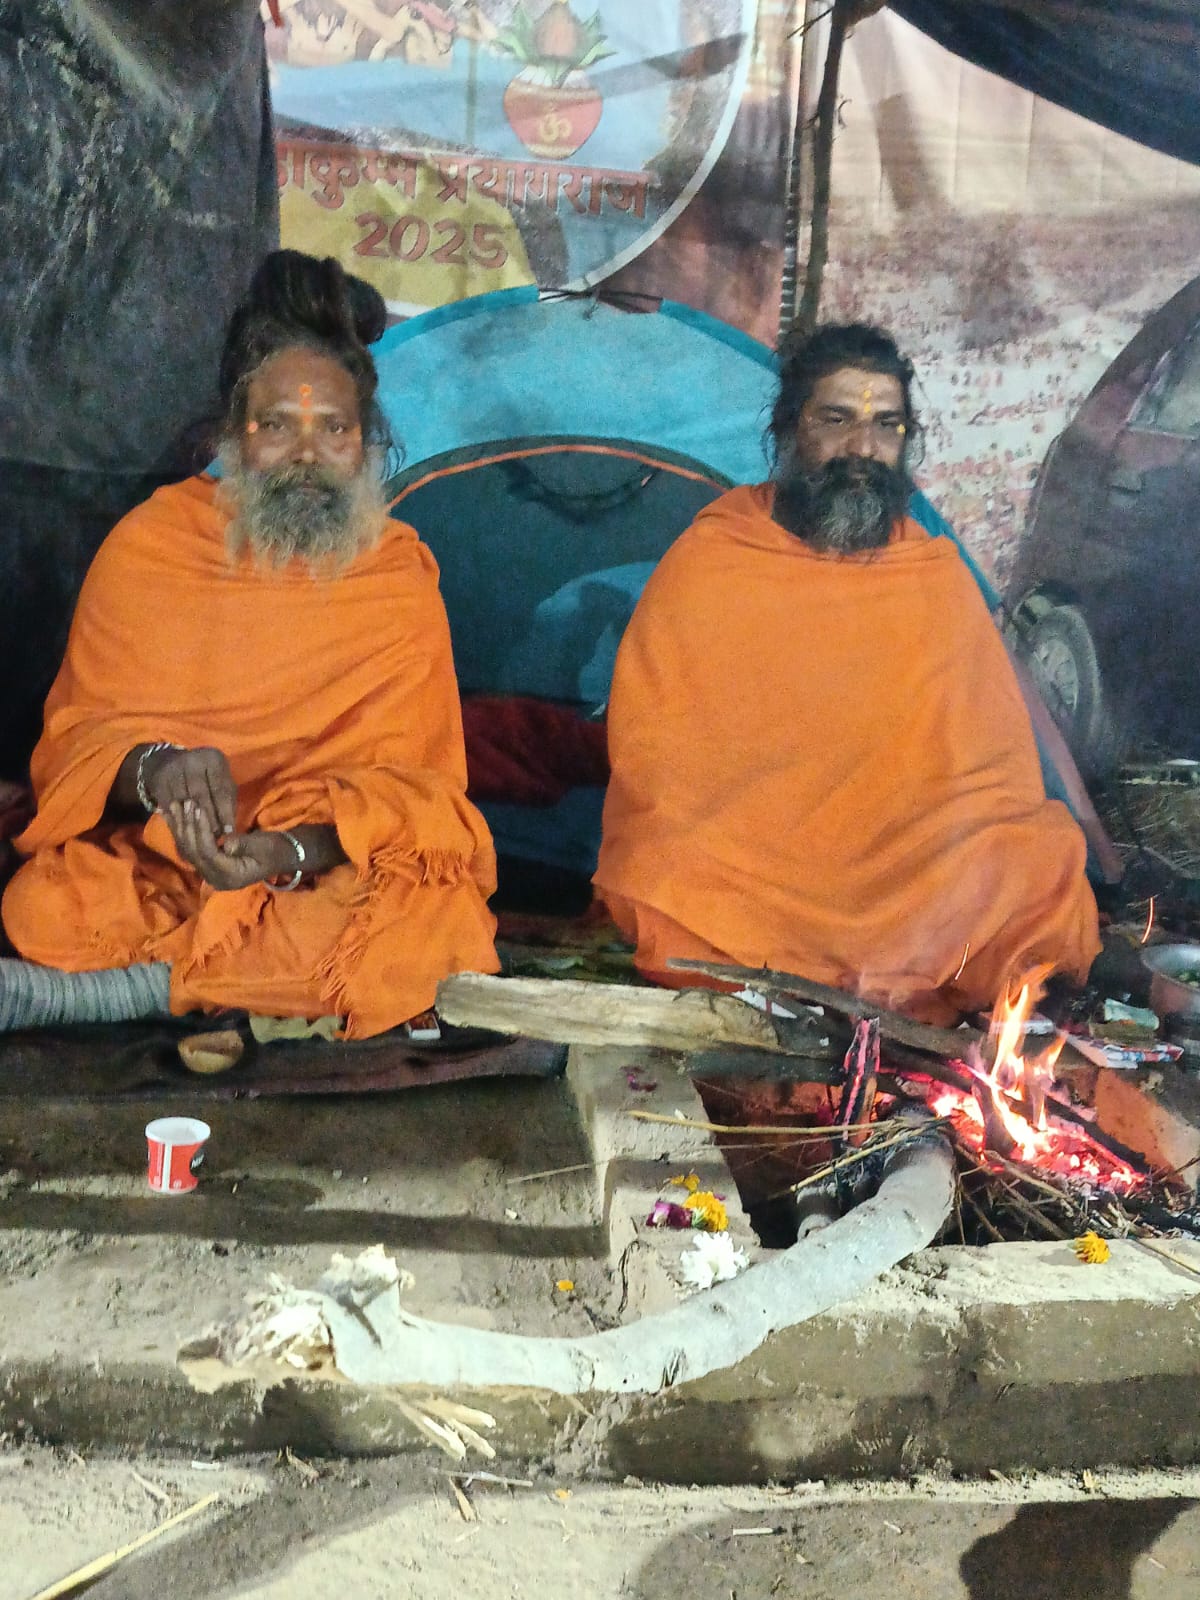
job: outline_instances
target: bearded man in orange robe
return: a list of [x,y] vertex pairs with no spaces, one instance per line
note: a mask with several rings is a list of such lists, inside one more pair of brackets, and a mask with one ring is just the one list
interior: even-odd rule
[[1086,839],[1065,805],[1046,799],[1031,721],[1004,645],[969,570],[951,540],[932,537],[905,513],[912,487],[906,463],[919,427],[911,401],[912,368],[886,333],[863,325],[830,326],[784,344],[772,430],[778,463],[772,483],[734,489],[706,508],[664,557],[644,592],[619,650],[609,711],[610,779],[596,885],[648,975],[677,984],[694,979],[666,970],[672,957],[768,966],[834,985],[934,1022],[992,1004],[1014,976],[1042,964],[1082,982],[1099,947],[1096,905],[1085,875]]
[[376,372],[366,345],[384,330],[383,300],[336,264],[284,250],[267,258],[231,325],[222,362],[221,477],[206,474],[161,490],[122,521],[102,546],[85,582],[31,767],[38,811],[16,844],[27,860],[3,896],[4,930],[25,960],[0,962],[0,1028],[237,1008],[274,1017],[339,1017],[348,1038],[363,1038],[402,1024],[433,1005],[438,980],[459,969],[494,971],[494,856],[485,823],[465,798],[466,773],[458,694],[435,561],[412,529],[387,517],[381,489],[386,426],[375,402]]

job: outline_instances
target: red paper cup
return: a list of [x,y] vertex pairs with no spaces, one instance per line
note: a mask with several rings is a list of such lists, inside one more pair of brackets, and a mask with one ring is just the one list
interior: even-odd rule
[[182,1193],[195,1189],[197,1185],[196,1172],[203,1160],[203,1145],[210,1135],[210,1127],[201,1120],[188,1117],[171,1117],[154,1120],[145,1129],[148,1145],[148,1182],[151,1189],[162,1194]]

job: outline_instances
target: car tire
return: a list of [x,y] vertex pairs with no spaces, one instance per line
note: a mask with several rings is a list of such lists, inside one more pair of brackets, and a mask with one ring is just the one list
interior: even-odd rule
[[1082,773],[1093,777],[1109,770],[1116,760],[1116,740],[1106,705],[1095,642],[1082,612],[1071,604],[1057,604],[1045,608],[1020,630],[1018,648]]

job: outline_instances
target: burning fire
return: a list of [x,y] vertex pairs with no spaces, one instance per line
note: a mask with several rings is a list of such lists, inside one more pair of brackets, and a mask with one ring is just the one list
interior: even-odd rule
[[1124,1193],[1142,1184],[1142,1175],[1090,1139],[1085,1128],[1047,1116],[1047,1097],[1063,1042],[1061,1038],[1035,1057],[1024,1059],[1019,1050],[1036,1000],[1041,995],[1044,971],[1036,971],[1026,976],[1015,996],[1009,990],[994,1011],[990,1034],[995,1049],[991,1068],[974,1045],[962,1065],[975,1081],[974,1094],[941,1085],[929,1101],[934,1114],[950,1118],[961,1142],[984,1158],[989,1153],[1008,1156],[1055,1176]]

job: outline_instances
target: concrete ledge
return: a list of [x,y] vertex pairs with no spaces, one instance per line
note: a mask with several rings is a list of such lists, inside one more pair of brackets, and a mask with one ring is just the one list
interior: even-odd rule
[[[1131,1242],[1118,1242],[1104,1267],[1083,1267],[1066,1244],[1014,1244],[975,1250],[953,1247],[923,1251],[852,1303],[771,1339],[751,1361],[662,1397],[616,1427],[607,1444],[611,1470],[646,1476],[674,1460],[692,1482],[728,1482],[857,1475],[878,1477],[941,1466],[961,1475],[1022,1468],[1076,1469],[1101,1463],[1130,1466],[1200,1461],[1200,1277],[1157,1258]],[[1168,1248],[1200,1269],[1200,1246],[1171,1242]]]
[[[368,1457],[430,1450],[385,1395],[354,1390],[341,1385],[288,1382],[268,1388],[244,1381],[204,1394],[191,1386],[175,1363],[106,1366],[101,1372],[60,1362],[6,1366],[0,1386],[0,1432],[79,1449],[164,1450],[210,1458],[277,1450],[286,1446],[318,1456]],[[496,1416],[495,1445],[505,1459],[526,1463],[544,1460],[587,1412],[575,1402],[537,1392],[492,1390],[454,1397]]]
[[[21,1176],[0,1200],[0,1430],[86,1448],[164,1448],[201,1456],[293,1446],[302,1453],[366,1455],[425,1448],[385,1396],[329,1385],[239,1383],[208,1395],[191,1388],[174,1361],[178,1345],[278,1270],[299,1283],[313,1280],[338,1242],[361,1249],[367,1227],[418,1275],[414,1309],[431,1316],[552,1335],[633,1319],[676,1302],[672,1266],[691,1236],[644,1228],[644,1217],[670,1174],[694,1169],[704,1184],[727,1194],[733,1231],[747,1240],[748,1226],[711,1137],[673,1118],[700,1115],[698,1097],[670,1054],[573,1050],[565,1085],[396,1099],[388,1122],[378,1106],[224,1107],[215,1143],[227,1162],[228,1182],[213,1172],[206,1200],[147,1201],[135,1166],[141,1109],[61,1112],[74,1138],[48,1166],[47,1113],[29,1112],[30,1142],[11,1124]],[[481,1390],[452,1396],[497,1416],[496,1446],[508,1463],[534,1466],[552,1456],[582,1474],[720,1484],[828,1476],[882,1477],[942,1466],[957,1473],[1200,1462],[1200,1246],[1174,1240],[1166,1247],[1197,1272],[1120,1241],[1105,1266],[1082,1267],[1066,1243],[927,1249],[849,1303],[771,1339],[748,1361],[648,1400],[566,1400],[535,1391]],[[570,1177],[510,1188],[511,1175],[573,1165]],[[182,1275],[192,1299],[183,1309],[161,1297]],[[566,1272],[579,1280],[575,1297],[554,1294],[554,1280]],[[501,1270],[509,1274],[506,1303],[486,1302]],[[635,1108],[662,1111],[668,1123],[641,1123],[625,1114]],[[653,1092],[631,1090],[623,1069],[636,1065]],[[507,1109],[538,1136],[496,1127]],[[452,1253],[456,1226],[470,1250]],[[570,1237],[585,1254],[559,1256]]]
[[[730,1235],[752,1262],[761,1252],[727,1165],[711,1133],[676,1118],[703,1123],[706,1109],[683,1067],[686,1057],[665,1051],[640,1051],[574,1046],[568,1056],[567,1079],[596,1162],[596,1203],[607,1233],[609,1259],[623,1279],[623,1303],[644,1315],[670,1308],[680,1301],[674,1273],[680,1256],[690,1247],[691,1236],[685,1232],[646,1228],[645,1220],[658,1197],[684,1199],[684,1192],[664,1187],[672,1176],[695,1172],[701,1188],[724,1196]],[[631,1090],[625,1068],[637,1066],[637,1081],[654,1087]],[[635,1111],[653,1113],[670,1120],[652,1123],[629,1115]]]
[[[566,1453],[579,1473],[683,1482],[734,1483],[834,1476],[888,1477],[933,1468],[961,1474],[1115,1466],[1186,1465],[1200,1461],[1200,1278],[1120,1242],[1105,1267],[1082,1268],[1067,1246],[1033,1244],[924,1251],[852,1303],[770,1340],[751,1361],[650,1400],[576,1403],[533,1391],[478,1390],[453,1397],[498,1416],[497,1447],[506,1461],[529,1465]],[[245,1383],[210,1395],[197,1394],[168,1362],[83,1369],[60,1362],[9,1366],[0,1395],[0,1427],[67,1444],[177,1449],[208,1454],[292,1446],[306,1452],[367,1455],[423,1448],[384,1397],[330,1385],[287,1384],[265,1393]],[[1171,1249],[1200,1266],[1200,1248],[1172,1243]]]

